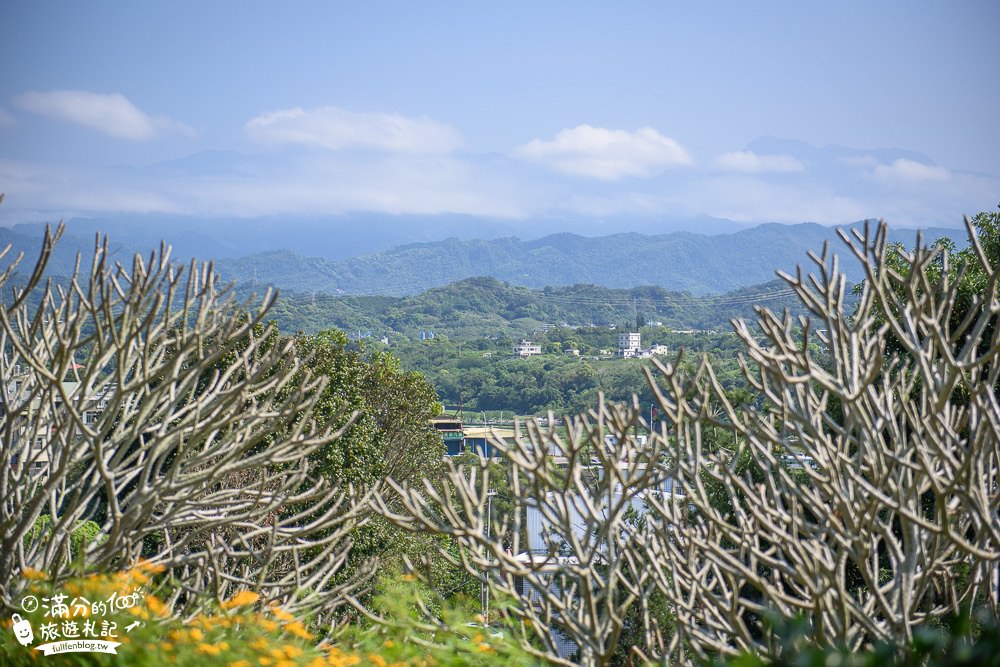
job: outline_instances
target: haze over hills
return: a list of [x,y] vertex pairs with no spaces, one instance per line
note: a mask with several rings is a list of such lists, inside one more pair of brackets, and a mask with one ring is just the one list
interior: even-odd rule
[[[193,224],[170,230],[174,259],[215,259],[218,270],[229,281],[303,292],[405,295],[476,276],[489,276],[517,285],[537,288],[585,283],[615,288],[650,285],[697,294],[714,294],[771,281],[776,270],[793,271],[798,264],[808,265],[807,251],[819,251],[827,240],[844,261],[843,266],[852,281],[861,276],[834,228],[808,223],[793,225],[767,224],[727,234],[710,235],[687,232],[647,235],[632,232],[593,237],[564,233],[526,239],[510,236],[495,238],[458,238],[403,244],[383,250],[342,257],[345,248],[405,241],[404,233],[394,233],[393,220],[377,218],[350,228],[350,239],[341,232],[331,234],[316,220],[289,227],[265,221],[231,221],[228,226],[208,229]],[[112,259],[128,262],[135,251],[146,253],[159,244],[162,227],[91,221],[70,225],[53,258],[51,273],[70,273],[78,251],[86,258],[93,252],[94,227],[110,231]],[[19,225],[12,229],[0,228],[0,244],[10,244],[32,256],[40,245],[41,225]],[[923,230],[927,243],[946,236],[962,247],[967,241],[964,230],[937,228]],[[893,230],[890,238],[911,247],[916,234],[914,230]],[[464,221],[438,220],[439,229]],[[287,249],[252,252],[263,247]],[[422,227],[424,235],[433,233],[429,227]]]
[[[218,218],[156,214],[109,214],[96,217],[76,217],[66,221],[67,237],[75,236],[90,242],[96,232],[107,234],[117,243],[131,248],[146,250],[159,246],[160,240],[167,236],[178,258],[234,258],[278,249],[330,259],[342,259],[387,250],[398,245],[437,241],[449,238],[470,239],[492,239],[515,236],[527,240],[570,230],[584,236],[601,236],[623,231],[657,234],[679,231],[692,231],[705,234],[729,233],[747,228],[746,224],[703,215],[686,217],[664,216],[545,217],[517,220],[459,214],[397,215],[373,212],[356,212],[337,215],[240,217]],[[40,238],[46,223],[18,223],[8,228],[0,226],[0,233]]]
[[[710,236],[683,232],[653,236],[630,233],[593,238],[564,233],[531,240],[514,238],[461,240],[457,239],[401,246],[379,253],[336,261],[278,251],[218,262],[220,273],[238,282],[255,282],[292,290],[364,294],[411,294],[473,276],[490,276],[513,284],[537,288],[585,283],[617,288],[651,285],[698,294],[720,293],[773,280],[776,270],[793,271],[798,264],[809,265],[807,253],[811,250],[819,252],[827,240],[840,257],[850,280],[860,280],[861,274],[837,235],[837,229],[814,224],[786,225],[768,224],[732,234]],[[923,230],[926,242],[947,236],[963,247],[966,241],[964,232],[948,229]],[[899,229],[890,237],[911,247],[917,232]]]

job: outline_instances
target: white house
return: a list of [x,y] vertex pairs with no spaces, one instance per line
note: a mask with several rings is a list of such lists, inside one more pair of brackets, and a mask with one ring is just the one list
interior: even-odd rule
[[542,354],[541,346],[533,343],[533,342],[524,340],[518,345],[514,345],[513,352],[515,356],[525,357]]

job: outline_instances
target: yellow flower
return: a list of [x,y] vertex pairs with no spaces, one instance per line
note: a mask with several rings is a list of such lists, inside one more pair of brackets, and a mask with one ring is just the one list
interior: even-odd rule
[[388,664],[386,660],[379,655],[375,654],[369,654],[367,657],[372,663],[378,667],[387,667]]
[[197,641],[201,641],[204,637],[204,635],[200,629],[196,628],[190,628],[189,633],[191,638]]
[[332,667],[348,667],[359,664],[361,661],[357,655],[351,654],[344,654],[338,647],[334,646],[328,649],[328,664]]
[[271,664],[272,660],[269,658],[265,656],[261,656],[258,660],[259,664],[262,665],[266,666]]
[[272,614],[281,620],[287,622],[291,622],[295,620],[295,617],[291,614],[283,609],[279,606],[275,604],[276,605],[271,605],[270,610]]
[[251,667],[251,664],[246,660],[242,659],[229,663],[228,667]]
[[228,600],[223,602],[220,606],[224,609],[228,609],[240,606],[249,605],[257,602],[260,598],[259,594],[248,590],[242,590]]
[[253,648],[261,651],[266,650],[268,646],[268,642],[262,638],[258,638],[248,644]]
[[274,622],[264,618],[260,618],[256,623],[267,632],[273,632],[279,628],[278,624]]
[[410,582],[416,581],[416,576],[413,574],[405,574],[401,577],[403,581]]
[[128,573],[131,580],[132,578],[133,583],[144,584],[148,582],[149,578],[143,572],[136,570],[132,570]]
[[313,635],[307,631],[301,622],[297,621],[286,625],[285,630],[294,635],[303,639],[312,639]]
[[480,643],[478,646],[478,650],[482,652],[487,652],[491,653],[495,651],[492,646],[487,643]]
[[303,654],[303,650],[297,646],[288,644],[283,647],[284,653],[287,658],[295,658]]
[[168,642],[164,642],[160,644],[160,646],[164,651],[171,651],[174,649],[174,645],[172,643]]
[[33,568],[27,567],[22,570],[22,576],[24,579],[39,580],[43,580],[47,579],[47,575],[43,572]]
[[145,600],[146,607],[154,614],[161,617],[166,617],[170,615],[170,610],[164,603],[154,596],[147,596]]
[[202,643],[198,645],[197,650],[204,653],[211,655],[216,655],[220,654],[222,650],[219,646],[215,645]]
[[394,642],[391,640],[386,640],[383,645],[383,646],[387,648],[391,648],[394,646]]

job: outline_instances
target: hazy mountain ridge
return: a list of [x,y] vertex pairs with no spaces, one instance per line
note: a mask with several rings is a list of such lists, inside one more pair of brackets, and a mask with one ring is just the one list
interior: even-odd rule
[[[97,217],[75,217],[67,221],[67,234],[91,239],[99,230],[121,244],[145,250],[159,245],[160,239],[167,235],[176,253],[183,258],[236,258],[277,249],[330,259],[342,259],[384,251],[405,245],[435,242],[452,237],[465,240],[513,237],[528,240],[555,234],[571,229],[583,236],[605,236],[618,230],[655,234],[695,229],[708,234],[727,233],[747,228],[746,224],[703,215],[690,217],[644,216],[613,216],[599,219],[580,216],[569,218],[544,216],[524,219],[493,218],[463,214],[397,215],[372,212],[347,212],[343,214],[252,217],[202,217],[162,214],[113,214]],[[18,223],[9,228],[17,233],[40,237],[46,223]]]
[[[809,265],[807,251],[819,251],[826,240],[841,257],[849,278],[857,281],[861,276],[834,228],[811,223],[792,225],[771,223],[727,234],[707,235],[684,231],[649,236],[631,231],[596,237],[566,232],[525,240],[511,234],[494,238],[462,238],[451,236],[442,240],[411,242],[384,232],[374,223],[355,231],[396,246],[381,251],[336,259],[321,256],[322,250],[339,242],[340,231],[324,228],[316,220],[282,236],[283,227],[260,221],[231,221],[226,229],[206,229],[193,224],[172,228],[170,234],[174,260],[213,259],[224,278],[258,287],[270,285],[289,291],[405,295],[476,276],[490,276],[514,284],[537,288],[587,283],[622,289],[651,284],[696,294],[721,293],[772,280],[776,270],[793,271],[797,264]],[[55,250],[50,272],[66,274],[72,270],[77,253],[90,258],[94,247],[95,227],[109,233],[111,259],[128,262],[134,252],[146,253],[159,246],[163,227],[117,221],[100,228],[98,221],[74,221]],[[0,228],[0,245],[10,243],[32,262],[41,244],[42,225],[19,225],[12,228]],[[923,230],[926,243],[947,236],[963,247],[967,241],[964,230],[936,228]],[[299,253],[280,242],[294,240],[296,233],[311,239],[315,252]],[[912,230],[894,230],[890,237],[912,247],[916,233]],[[259,246],[265,238],[276,244],[257,252],[234,255],[243,248]]]
[[[828,240],[851,280],[860,280],[861,274],[834,228],[804,222],[798,225],[767,224],[733,234],[708,236],[684,232],[654,236],[626,233],[594,238],[565,233],[527,241],[513,237],[488,240],[450,238],[439,242],[412,244],[373,254],[336,261],[282,253],[278,263],[271,253],[217,262],[222,274],[238,282],[254,281],[288,289],[361,294],[410,294],[474,276],[491,276],[510,283],[535,288],[586,283],[625,289],[648,284],[696,294],[717,294],[773,280],[776,270],[793,271],[799,263],[809,268],[808,251],[819,251]],[[924,230],[925,243],[947,236],[963,247],[967,241],[964,231],[941,228]],[[890,237],[912,247],[916,231],[896,230]]]

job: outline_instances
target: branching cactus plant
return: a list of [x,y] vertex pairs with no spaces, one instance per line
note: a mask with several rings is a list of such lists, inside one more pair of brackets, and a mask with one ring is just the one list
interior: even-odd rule
[[334,578],[350,548],[349,532],[363,518],[353,497],[310,473],[309,455],[339,434],[315,429],[310,414],[322,381],[302,373],[289,342],[271,335],[261,322],[274,298],[269,293],[260,309],[245,311],[218,284],[211,265],[179,267],[170,262],[168,247],[124,266],[110,262],[107,241],[99,242],[91,265],[80,262],[70,278],[48,280],[43,271],[62,228],[45,238],[41,257],[29,276],[17,276],[14,262],[0,278],[3,297],[0,309],[0,591],[8,607],[19,592],[10,588],[27,567],[57,578],[85,571],[125,569],[141,558],[165,567],[179,584],[174,602],[181,608],[205,594],[222,599],[245,587],[302,612],[322,612],[338,605],[356,584]]
[[[761,620],[767,612],[807,618],[816,641],[858,648],[876,640],[909,641],[915,628],[973,605],[996,606],[1000,549],[1000,412],[997,401],[1000,346],[996,272],[969,226],[973,263],[957,268],[942,249],[919,248],[911,256],[887,245],[885,225],[842,236],[866,272],[855,312],[845,312],[846,284],[829,249],[815,259],[816,277],[784,276],[811,314],[797,323],[760,309],[759,333],[738,322],[735,330],[748,350],[743,374],[761,397],[760,405],[746,409],[731,405],[707,362],[690,379],[668,364],[651,374],[688,502],[681,504],[653,500],[647,520],[649,561],[677,616],[672,656],[726,654],[742,649],[780,653]],[[979,279],[976,295],[963,302],[958,285],[972,271]]]
[[605,664],[617,650],[624,626],[632,619],[646,620],[643,632],[659,631],[644,612],[655,584],[640,541],[645,494],[669,481],[661,464],[665,455],[662,440],[636,437],[641,421],[639,406],[601,405],[597,410],[569,421],[565,433],[528,424],[524,433],[511,441],[497,440],[493,443],[503,463],[503,487],[510,489],[506,512],[491,516],[491,464],[484,458],[479,466],[452,466],[443,486],[426,483],[420,488],[390,483],[392,491],[376,496],[379,510],[400,526],[449,536],[460,546],[458,559],[445,549],[441,554],[477,578],[497,596],[514,603],[506,607],[525,650],[560,664],[576,664],[570,657],[588,664]]
[[[645,425],[636,407],[602,405],[591,415],[568,421],[565,435],[530,427],[513,442],[496,442],[513,496],[513,509],[489,528],[490,466],[453,467],[445,486],[395,487],[375,504],[398,525],[451,537],[462,547],[455,563],[511,600],[526,648],[556,663],[607,664],[630,653],[666,664],[682,664],[744,651],[778,656],[783,649],[764,620],[770,615],[805,618],[815,641],[855,649],[883,640],[906,643],[916,628],[980,604],[996,607],[1000,554],[1000,452],[998,272],[968,223],[971,244],[960,267],[944,248],[920,248],[911,255],[889,245],[884,224],[842,235],[849,251],[866,271],[855,305],[848,307],[849,288],[829,247],[814,256],[815,274],[783,275],[811,314],[796,320],[760,308],[757,329],[735,321],[735,331],[746,347],[742,373],[757,397],[746,404],[733,404],[707,359],[695,364],[658,364],[648,373],[663,421]],[[635,645],[618,646],[625,631]]]

